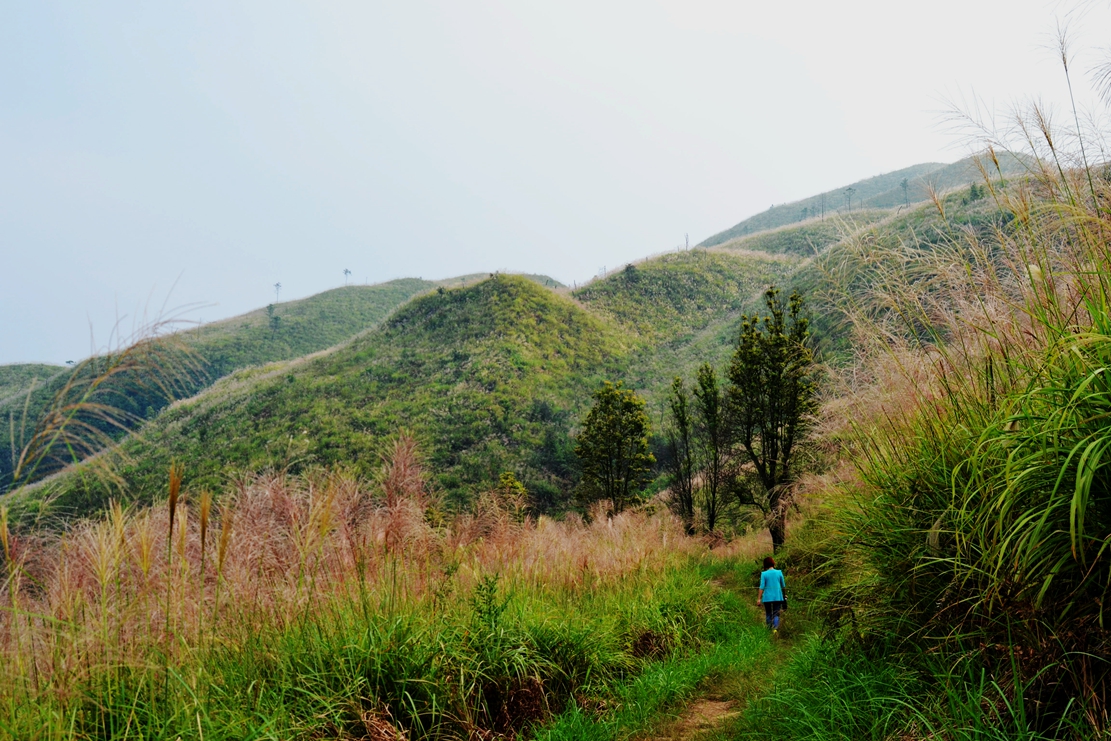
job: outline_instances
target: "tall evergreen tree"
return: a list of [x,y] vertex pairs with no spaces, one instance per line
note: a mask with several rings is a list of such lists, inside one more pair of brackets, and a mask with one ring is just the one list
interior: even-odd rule
[[694,391],[696,402],[696,438],[701,464],[701,501],[708,531],[714,532],[730,479],[730,430],[727,421],[727,407],[726,398],[715,371],[710,364],[705,363],[698,369],[697,384]]
[[576,447],[576,452],[582,463],[584,491],[594,499],[607,499],[611,501],[616,512],[620,512],[633,501],[647,480],[655,459],[649,450],[648,441],[650,421],[645,411],[645,401],[633,391],[623,387],[622,383],[606,383],[594,395],[595,403],[585,419]]
[[792,293],[785,307],[778,290],[773,285],[765,293],[764,299],[768,314],[764,316],[743,316],[737,345],[729,370],[730,386],[728,396],[732,436],[752,465],[765,497],[770,514],[769,527],[775,550],[781,546],[785,539],[786,487],[793,479],[792,463],[797,444],[806,431],[815,405],[816,385],[808,319],[805,315],[803,298],[796,292]]
[[667,433],[669,453],[666,468],[670,476],[673,507],[683,522],[688,535],[694,533],[694,483],[698,467],[695,458],[693,419],[691,413],[689,395],[681,377],[676,376],[673,381],[669,401],[669,424]]

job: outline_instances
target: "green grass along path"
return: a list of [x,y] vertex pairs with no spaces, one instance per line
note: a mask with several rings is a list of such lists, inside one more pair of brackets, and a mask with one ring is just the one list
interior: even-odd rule
[[610,706],[592,714],[574,705],[532,736],[538,741],[606,741],[647,740],[688,741],[731,738],[742,710],[769,688],[770,682],[792,654],[792,628],[785,627],[782,638],[773,639],[763,624],[763,613],[752,603],[756,590],[751,587],[750,562],[719,563],[706,567],[725,613],[710,642],[700,652],[672,656],[649,667],[616,691]]

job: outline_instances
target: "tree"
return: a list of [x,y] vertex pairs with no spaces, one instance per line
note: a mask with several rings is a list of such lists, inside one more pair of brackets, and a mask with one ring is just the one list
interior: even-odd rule
[[852,205],[852,196],[856,193],[856,189],[852,187],[848,187],[843,191],[846,197],[847,206],[849,211],[851,211]]
[[582,464],[584,490],[594,498],[610,500],[616,512],[622,511],[633,499],[647,480],[651,467],[656,462],[648,447],[650,421],[645,411],[645,402],[634,391],[624,388],[622,383],[606,382],[594,395],[594,405],[586,417],[575,450]]
[[276,302],[280,300],[280,291],[282,286],[280,282],[276,282],[274,286],[276,293]]
[[816,389],[808,319],[805,315],[803,298],[796,292],[792,293],[785,308],[778,289],[772,286],[764,293],[765,304],[769,313],[763,317],[743,315],[737,346],[729,370],[728,398],[732,436],[754,469],[755,477],[763,490],[769,514],[769,528],[775,550],[785,541],[786,489],[793,479],[792,464],[797,444],[807,430],[815,403]]
[[275,314],[275,309],[274,304],[267,305],[268,323],[272,332],[277,332],[280,327],[281,321],[281,317]]
[[666,466],[671,480],[672,503],[683,523],[689,536],[694,532],[694,512],[693,505],[694,483],[698,466],[695,460],[694,433],[688,393],[681,377],[676,376],[673,381],[669,400],[670,424],[667,432],[669,455]]
[[904,190],[904,195],[905,205],[909,207],[909,181],[907,178],[903,178],[900,182],[900,187]]
[[343,273],[345,277],[345,285],[346,287],[348,281],[348,277],[351,273],[353,271],[349,271],[351,270],[344,268]]
[[716,373],[710,364],[705,363],[698,369],[697,384],[694,391],[696,402],[696,439],[702,466],[702,484],[701,489],[703,510],[708,531],[714,531],[729,482],[731,469],[730,458],[731,437],[727,417],[727,402]]

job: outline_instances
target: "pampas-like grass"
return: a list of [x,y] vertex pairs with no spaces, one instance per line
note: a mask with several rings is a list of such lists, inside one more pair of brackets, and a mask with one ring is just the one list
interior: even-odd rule
[[[402,436],[384,461],[380,478],[368,484],[337,473],[296,477],[274,474],[250,479],[224,495],[217,509],[203,493],[196,505],[183,492],[179,468],[172,468],[167,504],[136,512],[114,505],[104,519],[82,522],[60,538],[39,544],[41,569],[33,590],[10,578],[3,587],[5,601],[14,607],[0,614],[0,691],[22,694],[32,665],[46,686],[60,692],[103,671],[105,666],[141,668],[164,655],[169,667],[214,642],[238,642],[265,629],[277,629],[307,618],[329,602],[368,600],[374,610],[389,604],[419,604],[444,592],[446,578],[456,594],[467,594],[488,575],[497,573],[504,584],[536,585],[575,592],[618,583],[628,575],[664,569],[705,551],[703,543],[684,536],[682,524],[670,515],[636,512],[561,521],[525,516],[519,503],[500,491],[481,496],[475,510],[435,527],[428,522],[428,507],[434,500],[412,439]],[[204,569],[209,530],[219,529],[214,570]],[[5,555],[10,553],[8,532],[1,527]],[[152,557],[161,548],[165,559]]]

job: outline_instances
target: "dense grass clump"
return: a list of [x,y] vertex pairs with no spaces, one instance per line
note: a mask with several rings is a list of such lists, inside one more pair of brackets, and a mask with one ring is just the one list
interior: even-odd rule
[[[856,261],[845,259],[843,276],[869,282],[871,294],[856,292],[850,315],[861,339],[873,349],[873,358],[852,368],[844,414],[850,431],[844,439],[857,460],[860,483],[850,488],[856,503],[841,521],[849,539],[836,557],[852,565],[851,586],[830,595],[828,611],[843,616],[864,646],[884,646],[926,681],[928,691],[944,698],[952,687],[981,686],[983,702],[949,699],[972,714],[959,722],[997,734],[1056,734],[1062,727],[1097,732],[1107,727],[1106,681],[1111,675],[1111,636],[1104,607],[1111,578],[1111,529],[1106,367],[1111,356],[1111,224],[1103,204],[1111,191],[1106,172],[1052,150],[1036,161],[1025,180],[986,177],[984,191],[1001,217],[959,227],[931,242],[893,243],[877,239],[856,245]],[[948,200],[937,201],[937,218],[946,221]]]

